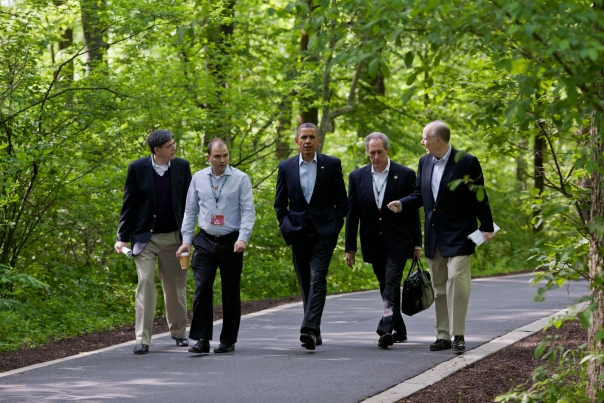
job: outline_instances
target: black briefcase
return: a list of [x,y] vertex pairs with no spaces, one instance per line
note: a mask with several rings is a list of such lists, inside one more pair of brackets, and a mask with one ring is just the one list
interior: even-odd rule
[[431,281],[430,273],[426,270],[424,270],[419,259],[414,259],[407,276],[403,283],[401,307],[401,311],[406,315],[411,316],[430,307],[434,301],[434,292]]

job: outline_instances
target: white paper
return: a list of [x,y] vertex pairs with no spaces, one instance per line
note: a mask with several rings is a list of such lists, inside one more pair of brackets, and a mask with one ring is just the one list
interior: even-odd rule
[[127,247],[123,247],[121,250],[121,252],[127,256],[128,258],[132,257],[132,250],[131,250],[128,248]]
[[[484,243],[484,238],[481,231],[477,230],[466,237],[471,240],[477,245]],[[500,229],[495,223],[493,224],[494,228],[494,232],[498,232]]]

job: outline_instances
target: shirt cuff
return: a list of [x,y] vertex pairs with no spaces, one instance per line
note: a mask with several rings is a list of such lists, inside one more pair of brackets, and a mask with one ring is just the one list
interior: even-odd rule
[[416,251],[417,250],[421,250],[421,246],[415,246]]

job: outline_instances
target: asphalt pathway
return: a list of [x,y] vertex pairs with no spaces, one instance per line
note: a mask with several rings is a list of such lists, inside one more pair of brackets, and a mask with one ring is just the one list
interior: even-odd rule
[[[377,290],[328,297],[322,324],[324,345],[312,352],[300,347],[299,328],[302,317],[301,302],[247,315],[243,319],[235,353],[194,355],[176,346],[169,336],[155,337],[147,355],[132,354],[133,343],[44,366],[0,375],[0,402],[74,401],[93,402],[270,402],[358,402],[392,387],[454,357],[451,351],[429,352],[429,344],[434,341],[434,307],[410,318],[405,316],[409,340],[386,350],[378,348],[375,330],[381,314],[381,301]],[[497,337],[558,311],[589,291],[585,282],[577,283],[549,292],[544,302],[532,302],[536,289],[529,287],[530,274],[474,280],[468,316],[466,340],[469,351]],[[216,321],[213,336],[218,339],[222,321]],[[212,349],[219,344],[215,339]]]

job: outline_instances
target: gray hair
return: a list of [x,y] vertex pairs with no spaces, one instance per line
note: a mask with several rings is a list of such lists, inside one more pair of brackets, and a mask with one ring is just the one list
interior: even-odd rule
[[171,139],[175,139],[173,133],[168,130],[160,129],[154,131],[150,133],[146,141],[149,148],[152,154],[154,154],[154,148],[156,147],[160,148]]
[[426,125],[426,129],[428,129],[429,136],[433,138],[438,138],[442,139],[445,143],[449,143],[450,139],[450,130],[448,126],[443,122],[439,120],[431,122]]
[[225,141],[223,139],[219,138],[215,138],[211,140],[210,141],[207,146],[208,151],[208,155],[212,155],[212,149],[214,146],[218,146],[223,145],[226,147],[227,146]]
[[298,137],[301,131],[301,129],[307,128],[311,128],[314,129],[318,137],[319,135],[319,130],[316,125],[315,125],[311,123],[303,123],[297,128],[296,137]]
[[383,133],[379,132],[374,132],[368,135],[367,135],[364,142],[365,142],[365,148],[367,152],[368,150],[370,141],[379,139],[381,140],[383,145],[386,150],[389,150],[389,140],[387,136]]

